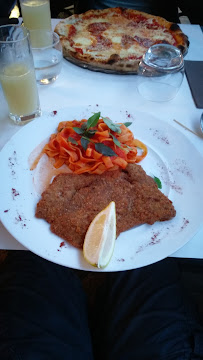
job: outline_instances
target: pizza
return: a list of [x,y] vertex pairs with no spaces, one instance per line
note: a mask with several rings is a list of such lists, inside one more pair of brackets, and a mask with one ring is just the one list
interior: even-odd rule
[[62,45],[64,57],[78,64],[95,69],[128,73],[137,72],[139,63],[142,57],[150,46],[160,43],[173,45],[180,49],[184,56],[189,45],[188,37],[185,35],[177,24],[170,22],[163,18],[135,10],[118,7],[116,8],[109,8],[101,10],[90,10],[81,14],[75,14],[67,18],[60,21],[55,28],[55,32],[59,34]]

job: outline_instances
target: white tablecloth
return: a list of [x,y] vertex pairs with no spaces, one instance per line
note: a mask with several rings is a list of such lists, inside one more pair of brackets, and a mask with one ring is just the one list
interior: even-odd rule
[[[185,76],[181,87],[175,99],[168,102],[150,102],[141,97],[138,93],[136,87],[136,76],[130,75],[113,75],[90,71],[76,66],[70,63],[64,59],[61,74],[55,83],[47,86],[39,86],[39,94],[42,111],[50,111],[71,106],[81,106],[94,105],[98,104],[117,108],[120,105],[149,113],[162,120],[169,123],[184,133],[199,151],[203,156],[203,138],[198,137],[187,131],[175,123],[173,119],[178,120],[194,131],[199,132],[199,121],[202,110],[196,108]],[[181,28],[188,36],[190,41],[190,45],[188,53],[185,58],[187,60],[203,60],[203,34],[199,25],[181,24]],[[15,132],[16,133],[21,128],[13,124],[8,117],[8,108],[3,96],[2,90],[0,87],[0,150]],[[203,224],[197,234],[182,248],[172,255],[176,257],[197,258],[203,258]],[[25,249],[21,244],[16,241],[0,222],[0,249]],[[52,21],[53,29],[59,20],[53,19]],[[201,164],[200,171],[203,171],[203,164]]]

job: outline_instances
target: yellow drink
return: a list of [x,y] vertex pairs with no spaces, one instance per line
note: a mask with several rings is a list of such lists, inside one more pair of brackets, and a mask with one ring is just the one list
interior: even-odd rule
[[52,32],[51,32],[47,30],[41,29],[37,29],[35,30],[30,30],[30,39],[32,48],[41,48],[45,47],[50,46],[53,44],[53,37]]
[[35,75],[34,70],[31,70],[26,64],[22,63],[14,63],[11,65],[7,65],[3,70],[0,75],[0,80],[2,85],[3,91],[5,96],[11,113],[17,115],[28,115],[34,113],[38,109],[39,105],[38,92],[37,88]]
[[40,29],[52,30],[51,29],[51,20],[50,5],[48,0],[33,0],[31,1],[21,1],[21,8],[24,24],[29,30]]

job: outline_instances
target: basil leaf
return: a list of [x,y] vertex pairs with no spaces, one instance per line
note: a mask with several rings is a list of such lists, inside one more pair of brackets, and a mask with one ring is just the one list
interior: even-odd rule
[[114,135],[110,133],[111,138],[112,136],[113,141],[115,144],[116,145],[123,150],[123,149],[120,142],[119,141]]
[[87,147],[89,143],[89,140],[87,138],[83,137],[81,137],[81,145],[86,152],[87,148]]
[[78,145],[78,143],[74,138],[70,137],[69,136],[68,141],[76,145]]
[[88,119],[87,124],[87,128],[88,130],[91,126],[92,127],[96,126],[100,117],[100,112],[94,114]]
[[103,117],[103,120],[108,127],[113,131],[117,133],[121,133],[120,125],[114,124],[109,118],[105,117]]
[[102,143],[95,143],[95,147],[96,151],[97,151],[105,156],[117,156],[117,155],[111,148],[107,146]]
[[133,123],[131,122],[127,122],[123,123],[126,127],[128,127]]
[[84,132],[85,131],[81,128],[77,127],[73,127],[73,129],[77,134],[82,135]]
[[87,130],[89,131],[85,131],[84,136],[89,137],[87,138],[94,136],[96,132],[96,130]]
[[81,125],[81,129],[86,130],[87,128],[87,122],[85,122]]
[[153,178],[157,185],[159,189],[162,189],[162,184],[159,178],[154,176]]
[[125,144],[125,145],[128,149],[132,150],[132,147],[128,146],[130,145]]

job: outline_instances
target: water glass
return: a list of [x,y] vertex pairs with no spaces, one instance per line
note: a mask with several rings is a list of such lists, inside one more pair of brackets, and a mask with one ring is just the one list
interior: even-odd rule
[[35,74],[32,52],[29,39],[29,32],[27,28],[17,25],[5,25],[0,27],[0,80],[4,94],[8,104],[10,118],[17,124],[21,125],[26,123],[36,117],[41,115],[37,85]]
[[157,44],[150,47],[144,55],[139,65],[137,83],[138,92],[146,99],[152,101],[167,101],[173,99],[176,95],[182,83],[184,75],[184,63],[183,56],[180,50],[172,45],[164,44]]
[[38,83],[44,85],[50,84],[56,80],[61,70],[63,56],[62,52],[62,48],[59,36],[55,32],[43,30],[42,28],[37,30],[30,30],[30,34],[32,50],[33,54],[34,62],[36,77]]
[[29,30],[36,29],[42,29],[51,30],[51,20],[50,1],[48,0],[20,0],[20,6],[22,14],[24,24]]

